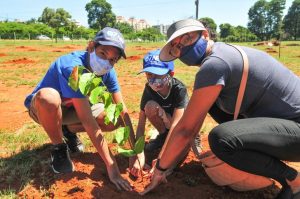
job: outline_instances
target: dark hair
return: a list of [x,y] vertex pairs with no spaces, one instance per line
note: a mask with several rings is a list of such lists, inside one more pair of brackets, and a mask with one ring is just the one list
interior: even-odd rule
[[[103,45],[97,42],[96,41],[94,46],[95,50],[97,47],[102,46],[103,46]],[[118,50],[119,54],[119,58],[118,58],[119,60],[122,56],[122,52],[120,48],[116,47]],[[113,47],[115,47],[114,45]]]
[[216,34],[211,28],[207,22],[203,20],[199,20],[204,26],[208,32],[209,33],[209,37],[210,39],[215,41],[217,38],[216,39]]
[[101,44],[97,42],[95,42],[95,47],[94,45],[95,50],[98,46],[101,46]]

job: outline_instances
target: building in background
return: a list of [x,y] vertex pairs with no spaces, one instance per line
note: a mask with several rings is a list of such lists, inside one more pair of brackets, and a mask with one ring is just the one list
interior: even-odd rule
[[78,21],[74,19],[72,19],[71,22],[72,22],[78,27],[82,26],[82,24]]
[[117,16],[116,19],[117,22],[120,23],[126,23],[127,22],[125,18],[126,17],[121,16]]
[[117,16],[116,19],[117,22],[122,23],[127,23],[132,26],[135,31],[139,31],[144,29],[147,28],[151,27],[147,22],[145,19],[137,19],[134,17],[130,17],[127,21],[125,17],[121,16]]
[[159,30],[161,34],[162,34],[166,35],[167,33],[167,31],[170,26],[171,25],[165,25],[161,24],[159,25],[154,25],[153,28],[155,28]]

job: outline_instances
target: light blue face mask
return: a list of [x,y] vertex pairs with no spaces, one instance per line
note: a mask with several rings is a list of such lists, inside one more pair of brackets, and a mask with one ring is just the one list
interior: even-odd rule
[[205,56],[207,45],[207,40],[203,39],[204,38],[199,38],[193,45],[189,46],[183,47],[181,51],[182,56],[178,58],[182,61],[182,62],[189,66],[195,66],[200,65]]
[[95,50],[91,53],[90,54],[90,65],[94,73],[99,76],[103,75],[109,72],[113,67],[108,60],[105,60],[101,58],[96,55]]

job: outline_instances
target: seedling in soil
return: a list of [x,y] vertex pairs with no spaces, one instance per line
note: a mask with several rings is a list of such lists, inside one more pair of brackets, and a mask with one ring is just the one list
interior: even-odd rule
[[[106,115],[105,118],[105,124],[107,125],[110,123],[116,124],[120,116],[124,123],[124,118],[120,115],[123,109],[122,103],[115,104],[112,97],[111,93],[109,93],[106,87],[102,82],[102,78],[97,76],[93,73],[89,71],[83,66],[75,66],[68,80],[68,85],[75,91],[81,90],[82,95],[89,96],[89,100],[92,104],[103,103]],[[119,128],[116,132],[114,138],[118,145],[117,151],[121,154],[128,157],[136,155],[142,152],[145,144],[145,139],[142,135],[134,144],[130,142],[129,136],[130,130],[128,126]],[[130,149],[123,148],[127,140],[130,145]]]

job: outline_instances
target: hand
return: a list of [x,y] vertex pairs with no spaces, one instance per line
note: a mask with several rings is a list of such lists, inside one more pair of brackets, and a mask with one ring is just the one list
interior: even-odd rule
[[132,191],[132,185],[130,185],[130,183],[121,176],[117,165],[115,163],[111,164],[113,165],[107,166],[107,169],[110,181],[114,184],[115,184],[118,190],[122,190],[123,189],[127,191]]
[[143,170],[145,163],[145,156],[143,151],[142,153],[138,154],[137,155],[137,156],[130,157],[129,163],[130,162],[134,161],[133,162],[132,166],[131,163],[129,166],[130,172],[133,176],[138,177],[139,173],[139,172],[143,172]]
[[[155,168],[156,169],[155,165],[156,166],[157,159],[154,159],[152,162],[152,166],[151,168],[145,176],[149,178],[153,178],[152,177],[154,173]],[[166,177],[172,174],[173,172],[173,167],[171,168],[164,172],[164,173]]]
[[155,168],[155,167],[157,160],[158,159],[154,159],[153,161],[152,159],[152,164],[151,168],[148,172],[146,176],[146,177],[151,178],[152,178]]
[[167,181],[166,177],[165,172],[162,172],[156,169],[155,168],[153,175],[151,179],[151,183],[144,189],[145,190],[139,193],[140,195],[144,195],[151,191],[160,184],[163,183],[167,183]]

